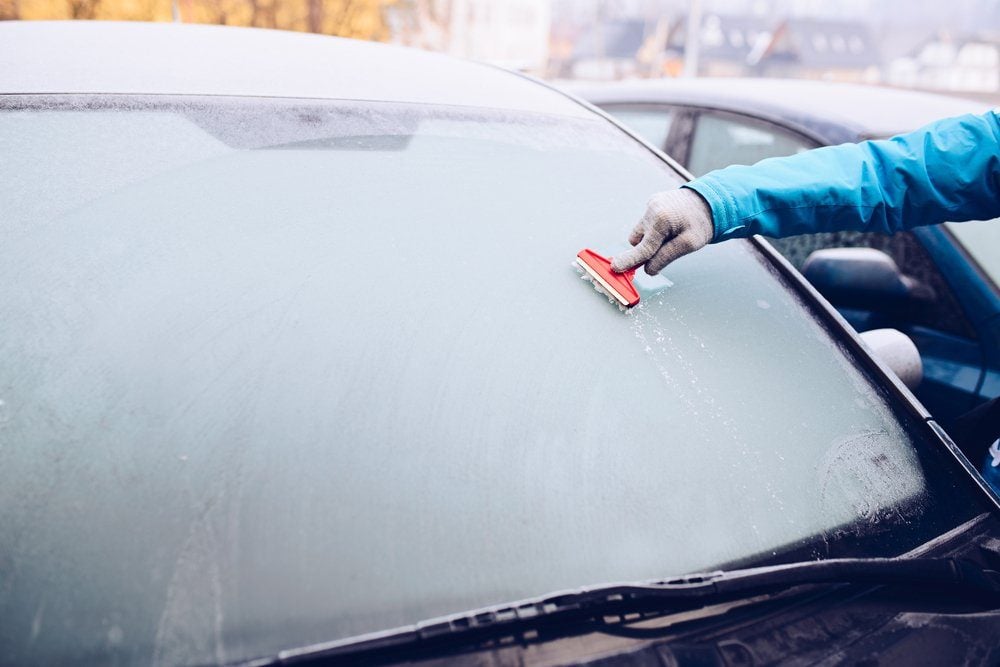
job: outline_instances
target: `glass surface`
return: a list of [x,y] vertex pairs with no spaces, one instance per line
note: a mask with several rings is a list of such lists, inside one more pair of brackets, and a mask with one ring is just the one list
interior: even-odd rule
[[[931,289],[934,299],[923,303],[919,308],[909,309],[905,314],[905,322],[972,339],[977,338],[977,333],[950,286],[933,259],[911,232],[900,232],[892,235],[852,231],[805,234],[783,238],[768,238],[769,242],[799,270],[803,269],[805,262],[813,252],[826,248],[866,247],[882,251],[890,256],[904,275],[913,278]],[[921,386],[915,394],[923,399],[921,395],[926,386]]]
[[796,550],[814,556],[899,554],[984,508],[949,461],[910,431],[747,241],[729,242],[677,261],[655,279],[640,273],[641,306],[623,314],[579,276],[571,261],[582,247],[617,253],[652,192],[679,184],[676,174],[605,121],[394,105],[247,100],[0,97],[0,200],[0,322],[0,660],[11,663],[200,664],[230,661],[415,622],[421,619],[583,585],[661,577],[730,562],[765,561]]
[[612,106],[604,109],[610,114],[634,131],[639,136],[652,145],[662,150],[665,146],[674,113],[667,109],[651,109],[621,108]]
[[946,223],[948,229],[961,243],[964,248],[995,285],[1000,285],[1000,218],[988,221],[979,221],[956,223]]
[[789,155],[805,151],[813,147],[777,127],[740,120],[730,116],[721,116],[702,112],[698,117],[691,143],[688,168],[694,176],[700,176],[713,170],[734,164],[746,165],[753,164],[765,158]]

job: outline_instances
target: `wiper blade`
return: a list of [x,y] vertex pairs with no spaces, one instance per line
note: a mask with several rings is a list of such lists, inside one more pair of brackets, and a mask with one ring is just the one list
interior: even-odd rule
[[604,617],[675,612],[757,595],[777,593],[800,585],[829,584],[909,585],[911,592],[938,592],[945,586],[949,596],[970,596],[984,603],[1000,605],[1000,573],[986,569],[971,561],[952,558],[858,558],[815,561],[689,575],[660,581],[603,585],[558,592],[540,597],[425,621],[415,625],[281,652],[276,657],[244,663],[256,667],[293,664],[318,660],[335,662],[339,660],[350,661],[403,649],[416,650],[465,645],[492,639],[601,621]]

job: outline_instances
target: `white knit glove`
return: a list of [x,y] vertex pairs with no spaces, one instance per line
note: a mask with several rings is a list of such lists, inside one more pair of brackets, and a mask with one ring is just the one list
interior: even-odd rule
[[684,255],[704,247],[713,239],[714,231],[711,210],[703,198],[688,187],[655,194],[648,202],[646,212],[629,237],[629,242],[635,247],[613,258],[611,264],[613,270],[620,273],[644,263],[646,274],[653,275],[659,273],[667,264]]

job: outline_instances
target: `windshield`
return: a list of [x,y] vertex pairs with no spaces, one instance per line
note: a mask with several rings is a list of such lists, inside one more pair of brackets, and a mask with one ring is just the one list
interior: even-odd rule
[[428,106],[267,100],[0,97],[0,234],[0,471],[1,644],[6,661],[195,664],[241,659],[575,586],[654,578],[726,564],[805,556],[898,554],[984,509],[963,478],[899,416],[748,242],[729,242],[681,260],[653,279],[639,273],[641,306],[622,314],[571,268],[579,248],[617,253],[651,193],[678,185],[678,175],[606,121]]
[[946,223],[947,229],[960,241],[962,246],[995,285],[1000,285],[1000,223],[1000,218],[988,221],[980,221],[957,223]]

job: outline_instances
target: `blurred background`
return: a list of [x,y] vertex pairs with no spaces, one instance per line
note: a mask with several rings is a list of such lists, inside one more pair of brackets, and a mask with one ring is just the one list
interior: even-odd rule
[[551,79],[613,80],[635,78],[699,76],[778,77],[867,83],[947,93],[1000,102],[1000,0],[571,0],[0,0],[0,19],[74,19],[174,21],[236,25],[313,32],[400,44],[486,61]]

